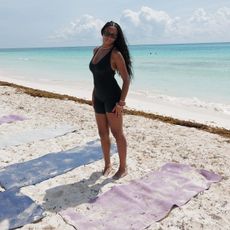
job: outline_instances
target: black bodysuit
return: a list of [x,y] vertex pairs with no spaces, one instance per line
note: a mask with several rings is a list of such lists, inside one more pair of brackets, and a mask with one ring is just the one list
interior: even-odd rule
[[[105,114],[107,112],[111,113],[116,104],[120,99],[121,94],[121,90],[115,78],[114,79],[115,72],[111,67],[111,54],[113,49],[111,49],[104,57],[95,64],[92,63],[93,57],[89,65],[90,70],[93,74],[94,82],[94,109],[96,113],[101,113]],[[97,50],[94,55],[95,56]]]

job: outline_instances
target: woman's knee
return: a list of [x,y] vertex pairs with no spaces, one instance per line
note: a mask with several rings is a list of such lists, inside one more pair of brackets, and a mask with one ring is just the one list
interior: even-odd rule
[[101,139],[105,139],[109,138],[109,130],[98,130],[98,133]]
[[116,140],[118,139],[122,139],[125,138],[123,133],[122,130],[111,130],[111,131],[113,135]]

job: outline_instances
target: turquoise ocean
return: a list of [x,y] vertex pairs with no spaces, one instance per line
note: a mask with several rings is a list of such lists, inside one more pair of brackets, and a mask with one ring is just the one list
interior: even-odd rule
[[[206,44],[184,44],[162,45],[133,45],[129,46],[133,64],[134,76],[131,86],[131,90],[136,93],[149,96],[183,100],[188,103],[215,104],[221,105],[224,112],[229,113],[230,101],[230,43],[208,43]],[[27,80],[33,82],[39,81],[62,82],[71,82],[77,85],[79,83],[87,85],[92,84],[92,75],[88,67],[92,54],[93,47],[62,47],[57,48],[40,48],[0,49],[0,75],[22,77]]]

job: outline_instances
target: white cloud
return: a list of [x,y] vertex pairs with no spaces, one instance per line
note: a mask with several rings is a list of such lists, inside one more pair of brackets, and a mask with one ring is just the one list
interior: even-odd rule
[[[183,18],[170,16],[166,11],[159,11],[146,6],[142,6],[139,11],[134,11],[130,9],[127,9],[122,12],[119,23],[121,25],[130,44],[157,43],[174,43],[205,42],[230,41],[230,8],[225,7],[217,9],[216,11],[211,13],[202,8],[195,10],[192,15]],[[75,20],[65,27],[56,32],[52,39],[59,41],[66,41],[66,43],[71,42],[78,45],[94,45],[100,43],[100,31],[105,22],[102,20],[89,15],[83,15],[83,16]]]
[[194,12],[192,16],[183,22],[181,22],[181,25],[180,32],[182,32],[182,29],[186,27],[190,29],[187,29],[185,35],[187,39],[190,37],[195,41],[229,41],[230,39],[230,30],[229,32],[230,24],[230,8],[219,8],[216,12],[212,13],[208,13],[203,9],[198,9]]
[[121,20],[125,23],[123,24],[130,25],[136,27],[138,27],[140,25],[140,21],[138,13],[128,9],[124,11],[122,17],[122,19]]
[[210,18],[207,14],[204,9],[200,8],[201,9],[197,9],[190,18],[189,21],[192,23],[207,23],[210,19]]
[[185,18],[176,17],[172,17],[166,12],[162,11],[158,11],[148,7],[142,7],[139,11],[125,10],[122,14],[120,22],[126,33],[129,40],[133,43],[160,43],[183,42],[195,42],[230,41],[230,8],[225,7],[217,9],[217,11],[213,13],[209,13],[201,8],[194,11],[192,15]]
[[92,17],[94,16],[87,15],[83,15],[82,17],[71,22],[70,23],[70,24],[56,32],[55,35],[54,35],[49,38],[58,42],[61,41],[71,41],[76,43],[74,44],[86,44],[90,45],[95,43],[100,37],[100,31],[104,23],[102,20]]
[[130,37],[138,43],[142,41],[148,42],[155,41],[162,39],[165,35],[167,28],[168,24],[170,24],[172,20],[168,14],[166,12],[162,11],[157,11],[148,7],[143,6],[138,12],[135,12],[131,10],[125,10],[122,15],[120,21],[126,33],[128,38]]

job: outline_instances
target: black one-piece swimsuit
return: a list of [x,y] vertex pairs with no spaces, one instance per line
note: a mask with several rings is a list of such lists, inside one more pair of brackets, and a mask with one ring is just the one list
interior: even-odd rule
[[[93,57],[90,62],[89,67],[92,73],[93,73],[94,85],[94,109],[96,113],[100,113],[104,114],[107,113],[111,113],[116,104],[120,99],[121,94],[121,90],[115,78],[114,79],[115,73],[115,72],[111,67],[111,54],[113,49],[111,49],[100,61],[96,63],[97,64],[92,63]],[[96,55],[96,51],[94,55],[95,56]]]

